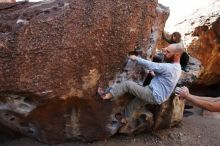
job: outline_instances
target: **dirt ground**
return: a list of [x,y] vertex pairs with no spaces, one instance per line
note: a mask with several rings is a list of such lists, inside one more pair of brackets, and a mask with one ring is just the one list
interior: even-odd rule
[[[163,146],[174,146],[178,145],[189,146],[191,145],[196,146],[220,146],[220,120],[212,118],[206,118],[201,116],[201,109],[197,108],[190,109],[194,112],[194,115],[188,117],[184,117],[182,122],[176,127],[166,130],[159,131],[156,133],[142,133],[135,136],[119,135],[113,136],[112,138],[101,141],[97,141],[92,143],[87,143],[78,141],[76,142],[69,142],[62,144],[52,145],[55,146],[104,146],[102,145],[109,146],[125,146],[123,145],[130,146],[154,146],[158,145]],[[32,139],[24,137],[23,138],[7,141],[0,144],[0,146],[48,146],[48,145],[40,143]]]

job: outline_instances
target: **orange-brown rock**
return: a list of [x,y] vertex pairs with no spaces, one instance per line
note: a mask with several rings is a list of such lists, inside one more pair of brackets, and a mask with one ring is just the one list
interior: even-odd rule
[[[118,101],[112,102],[108,101],[104,101],[96,94],[97,86],[107,87],[107,84],[120,82],[129,78],[132,73],[137,67],[124,71],[124,66],[128,52],[133,50],[138,45],[146,56],[146,51],[150,46],[155,45],[159,36],[160,36],[169,13],[168,9],[160,5],[155,0],[134,0],[104,1],[100,0],[92,1],[79,0],[75,1],[69,0],[57,0],[35,3],[29,3],[27,2],[1,6],[0,13],[0,114],[0,124],[10,129],[45,143],[60,143],[66,140],[72,140],[77,139],[85,141],[89,141],[106,138],[115,134],[119,129],[126,133],[133,133],[138,131],[158,129],[171,126],[181,121],[182,110],[175,110],[176,101],[180,106],[183,102],[179,102],[177,97],[173,98],[163,105],[151,108],[154,112],[149,112],[150,109],[141,109],[136,116],[136,120],[140,120],[144,121],[144,125],[136,125],[129,131],[115,118],[115,114],[123,110],[127,102],[133,97],[126,95]],[[125,126],[129,127],[130,123]],[[162,117],[166,117],[164,121]]]
[[0,0],[0,3],[15,3],[17,1],[15,0]]

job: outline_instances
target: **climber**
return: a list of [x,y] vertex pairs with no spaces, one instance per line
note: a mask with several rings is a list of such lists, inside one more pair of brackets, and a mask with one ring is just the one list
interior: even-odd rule
[[215,98],[209,97],[204,97],[193,95],[189,93],[189,89],[187,87],[183,86],[184,87],[178,87],[175,89],[175,93],[181,97],[187,100],[197,106],[204,109],[209,111],[212,112],[220,112],[220,97]]
[[[162,34],[162,38],[167,42],[170,44],[179,43],[181,42],[181,34],[179,32],[175,32],[171,34],[171,39],[166,38],[164,32]],[[180,57],[180,62],[182,70],[184,70],[186,72],[190,71],[188,70],[187,65],[189,61],[189,56],[185,50],[182,54],[181,59]]]
[[166,51],[164,58],[166,62],[167,63],[157,63],[146,60],[141,58],[134,55],[130,55],[129,57],[132,61],[136,61],[137,63],[150,70],[154,71],[155,75],[155,76],[152,80],[149,85],[144,87],[132,81],[125,81],[115,85],[106,93],[101,87],[98,88],[98,92],[102,99],[106,100],[107,99],[116,99],[126,93],[129,93],[133,95],[139,99],[141,99],[141,102],[147,104],[147,103],[152,104],[160,104],[164,102],[168,99],[176,85],[178,81],[181,74],[181,67],[179,63],[183,50],[183,45],[179,43],[175,44],[171,44],[165,49]]

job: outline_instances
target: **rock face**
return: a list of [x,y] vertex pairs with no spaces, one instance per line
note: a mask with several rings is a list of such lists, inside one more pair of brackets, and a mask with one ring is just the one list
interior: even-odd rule
[[183,101],[178,102],[178,97],[173,97],[163,105],[146,109],[141,109],[136,116],[136,120],[140,119],[144,120],[144,124],[137,124],[132,128],[129,123],[123,126],[115,117],[115,114],[122,111],[126,105],[133,97],[126,95],[116,102],[104,101],[96,94],[97,86],[107,87],[108,85],[120,82],[129,78],[129,77],[136,68],[128,67],[131,70],[123,70],[126,62],[127,53],[133,50],[135,46],[140,46],[143,56],[148,56],[145,51],[156,44],[158,36],[160,36],[169,13],[168,9],[160,5],[155,0],[106,1],[98,0],[94,1],[76,0],[56,0],[36,3],[20,3],[0,5],[0,106],[0,122],[2,126],[36,139],[45,143],[60,143],[69,139],[73,140],[78,139],[85,141],[89,141],[106,138],[115,134],[120,128],[120,132],[127,133],[139,132],[147,129],[151,130],[169,127],[179,122],[182,117],[182,109],[176,110],[175,106],[179,104],[183,106]]
[[183,39],[186,46],[190,55],[200,60],[202,64],[203,68],[203,69],[196,83],[201,85],[205,85],[205,86],[219,83],[220,81],[220,72],[219,68],[220,62],[219,64],[220,56],[220,10],[219,12],[220,6],[220,0],[215,0],[211,5],[204,8],[203,9],[199,9],[191,16],[175,26],[175,29],[181,32],[184,37]]
[[17,1],[15,0],[1,0],[0,3],[15,3]]

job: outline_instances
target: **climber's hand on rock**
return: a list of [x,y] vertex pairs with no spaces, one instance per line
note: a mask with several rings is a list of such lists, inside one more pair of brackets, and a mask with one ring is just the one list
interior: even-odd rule
[[130,55],[129,58],[130,59],[133,61],[136,61],[137,57],[138,56],[132,55]]

